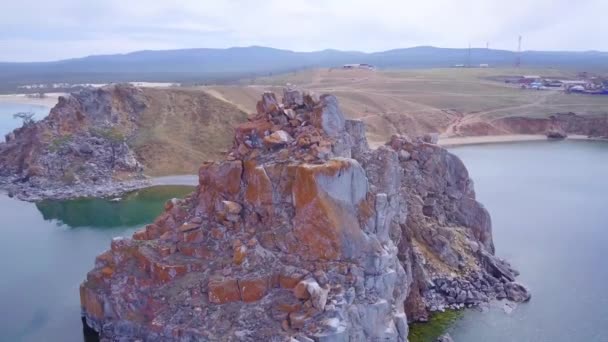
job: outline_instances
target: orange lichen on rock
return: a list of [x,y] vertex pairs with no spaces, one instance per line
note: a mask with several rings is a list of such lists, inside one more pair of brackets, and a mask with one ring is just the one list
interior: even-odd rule
[[241,301],[241,296],[237,279],[215,279],[208,282],[209,301],[213,303],[220,304],[237,301]]
[[354,205],[358,205],[367,190],[361,182],[367,182],[364,175],[358,170],[360,166],[347,159],[335,159],[319,165],[312,165],[304,164],[298,167],[292,187],[293,191],[294,205],[296,211],[294,232],[301,244],[301,252],[308,260],[323,259],[328,260],[354,256],[353,249],[362,248],[365,243],[357,218]]
[[272,184],[263,166],[257,165],[255,161],[251,160],[244,163],[246,185],[245,196],[246,202],[252,205],[257,206],[269,205],[273,203],[273,193]]
[[95,291],[86,286],[83,283],[80,287],[80,298],[81,304],[84,310],[86,310],[87,314],[97,319],[102,319],[104,315],[103,305]]
[[240,291],[242,301],[247,302],[247,303],[257,301],[263,298],[266,294],[269,288],[269,278],[265,276],[260,276],[244,279],[239,279],[238,284]]

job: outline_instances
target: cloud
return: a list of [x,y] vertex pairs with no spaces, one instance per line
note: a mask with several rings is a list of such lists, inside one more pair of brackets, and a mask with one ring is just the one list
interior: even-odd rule
[[158,0],[112,0],[98,1],[58,0],[43,2],[36,0],[21,0],[3,4],[0,14],[0,60],[27,61],[59,59],[104,53],[121,53],[143,49],[158,49],[262,45],[303,51],[318,50],[328,48],[373,51],[420,45],[432,45],[446,47],[484,46],[488,41],[493,48],[516,49],[518,35],[524,35],[524,48],[538,50],[608,50],[608,41],[599,39],[600,34],[608,29],[608,21],[604,20],[603,13],[608,13],[608,2],[604,0],[581,0],[575,3],[564,0],[461,0],[428,0],[422,1],[400,0],[288,0],[251,1],[247,0],[176,0],[171,2]]

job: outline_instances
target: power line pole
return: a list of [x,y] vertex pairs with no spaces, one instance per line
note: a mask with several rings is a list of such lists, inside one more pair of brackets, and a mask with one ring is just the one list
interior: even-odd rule
[[471,68],[471,46],[470,42],[468,47],[467,62],[467,67]]

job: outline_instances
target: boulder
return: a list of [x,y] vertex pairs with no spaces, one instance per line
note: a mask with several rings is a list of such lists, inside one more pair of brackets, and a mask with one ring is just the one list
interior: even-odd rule
[[560,129],[553,129],[548,131],[544,134],[546,135],[548,139],[557,140],[561,140],[566,139],[568,135],[562,130]]
[[454,341],[450,335],[446,333],[442,335],[435,340],[435,342],[454,342]]
[[262,99],[258,102],[256,107],[258,114],[273,114],[278,112],[280,107],[278,102],[274,93],[270,92],[266,92],[262,95]]
[[208,282],[208,290],[209,302],[217,304],[222,304],[241,300],[241,293],[239,289],[238,282],[236,279],[214,279]]
[[289,87],[285,87],[283,90],[283,98],[282,102],[285,107],[286,108],[290,108],[303,106],[304,104],[304,99],[302,94],[299,90]]
[[311,120],[314,125],[324,131],[324,133],[331,137],[336,137],[345,130],[345,117],[339,107],[337,98],[332,95],[324,95],[320,97],[320,102],[311,115]]
[[269,147],[274,147],[281,146],[289,144],[293,141],[293,138],[286,132],[282,130],[279,130],[265,137],[264,138],[264,144]]
[[505,286],[506,297],[510,300],[517,302],[525,302],[530,301],[531,295],[526,287],[519,283],[515,282],[508,282]]

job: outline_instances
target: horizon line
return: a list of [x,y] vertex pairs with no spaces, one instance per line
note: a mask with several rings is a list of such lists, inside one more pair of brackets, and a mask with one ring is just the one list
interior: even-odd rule
[[[427,48],[451,50],[481,50],[502,51],[506,52],[517,53],[517,50],[499,49],[495,49],[483,47],[461,47],[457,48],[449,47],[441,47],[430,45],[419,45],[407,47],[402,47],[383,50],[366,52],[359,50],[346,50],[330,48],[306,51],[301,51],[274,47],[261,45],[249,45],[245,46],[234,46],[223,48],[194,47],[190,48],[164,49],[150,49],[136,50],[120,53],[116,53],[94,54],[77,57],[73,57],[61,59],[34,61],[0,61],[0,64],[25,64],[52,63],[76,60],[97,57],[120,56],[125,56],[138,53],[147,52],[160,52],[177,51],[200,50],[224,50],[237,49],[262,48],[295,53],[317,53],[327,51],[332,51],[348,53],[359,53],[367,55],[389,52],[394,51],[421,48]],[[520,53],[535,52],[573,53],[608,53],[608,51],[594,50],[524,50]]]

